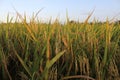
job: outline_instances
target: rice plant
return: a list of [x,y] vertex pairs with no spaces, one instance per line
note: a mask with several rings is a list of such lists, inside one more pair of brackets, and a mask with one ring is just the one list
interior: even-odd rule
[[12,22],[12,18],[11,17],[10,19],[8,15],[7,23],[1,23],[0,26],[0,80],[65,80],[69,79],[82,80],[119,80],[120,78],[120,60],[119,62],[120,54],[120,24],[118,23],[111,23],[107,19],[105,23],[100,23],[96,21],[94,21],[90,24],[88,21],[91,15],[87,18],[85,22],[83,23],[77,22],[79,23],[73,22],[71,23],[67,17],[67,21],[65,24],[61,24],[58,19],[53,23],[51,23],[51,20],[48,24],[46,23],[42,23],[36,20],[35,18],[37,14],[32,16],[33,17],[28,24],[26,20],[26,14],[23,18],[18,12],[17,14],[22,22],[17,22],[20,20],[16,20],[13,24]]

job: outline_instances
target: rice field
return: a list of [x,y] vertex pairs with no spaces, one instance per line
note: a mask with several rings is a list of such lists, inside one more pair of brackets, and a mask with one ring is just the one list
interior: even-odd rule
[[0,26],[0,80],[120,80],[120,59],[119,61],[120,55],[120,24],[118,23],[110,23],[109,20],[105,20],[107,21],[103,23],[96,22],[98,21],[93,21],[92,23],[88,23],[89,16],[85,22],[81,23],[77,22],[71,22],[68,18],[66,23],[62,24],[57,20],[51,24],[51,20],[49,23],[43,23],[34,19],[34,17],[29,21],[31,22],[27,24],[26,17],[22,18],[23,17],[19,15],[20,18],[22,22],[20,24],[17,20],[13,23],[12,24],[12,19],[7,18],[7,23],[1,23]]

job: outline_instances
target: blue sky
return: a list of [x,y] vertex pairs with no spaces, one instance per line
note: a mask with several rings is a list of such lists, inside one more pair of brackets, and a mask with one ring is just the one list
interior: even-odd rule
[[116,16],[115,19],[120,19],[120,0],[0,0],[0,21],[6,21],[6,17],[9,12],[9,15],[15,17],[15,11],[13,7],[14,6],[17,11],[21,14],[27,13],[28,20],[32,14],[36,12],[42,8],[44,9],[39,13],[38,18],[44,21],[49,21],[52,16],[52,20],[55,20],[53,19],[57,18],[61,21],[65,21],[66,19],[66,10],[68,11],[68,15],[70,19],[71,20],[75,20],[84,21],[90,13],[91,12],[95,9],[95,10],[90,20],[92,21],[94,18],[100,21],[102,21],[106,20],[107,16],[110,20],[111,19],[115,16]]

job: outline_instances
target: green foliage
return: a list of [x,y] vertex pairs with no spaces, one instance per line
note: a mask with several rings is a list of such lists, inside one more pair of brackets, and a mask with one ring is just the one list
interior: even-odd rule
[[67,23],[61,25],[57,19],[54,23],[50,23],[51,21],[48,24],[44,23],[36,22],[34,16],[29,24],[28,22],[27,24],[26,17],[25,15],[23,19],[22,16],[18,13],[17,13],[20,18],[22,21],[22,23],[18,23],[16,19],[15,23],[12,23],[13,18],[12,17],[9,21],[9,14],[7,17],[7,23],[1,23],[0,26],[0,79],[5,80],[3,79],[18,80],[47,80],[74,79],[72,78],[78,79],[82,79],[111,80],[119,80],[120,78],[120,64],[119,58],[120,56],[120,24],[109,23],[109,21],[104,22],[106,23],[102,23],[96,22],[88,23],[88,19],[89,19],[91,15],[89,16],[88,17],[84,23],[80,23],[74,22],[71,23],[67,16]]

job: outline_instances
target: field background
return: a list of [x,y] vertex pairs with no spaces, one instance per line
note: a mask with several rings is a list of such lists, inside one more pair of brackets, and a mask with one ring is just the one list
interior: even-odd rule
[[89,15],[85,22],[82,23],[71,21],[67,18],[67,22],[63,24],[59,23],[59,20],[54,21],[52,24],[50,20],[49,23],[43,23],[38,20],[35,20],[35,17],[32,18],[28,24],[26,21],[26,17],[22,18],[22,16],[18,14],[22,22],[20,24],[16,19],[15,23],[12,23],[12,17],[11,19],[7,18],[7,23],[1,23],[0,26],[0,79],[3,80],[64,80],[68,79],[85,80],[119,80],[120,78],[120,59],[119,61],[120,55],[120,25],[119,23],[109,22],[107,19],[106,22],[102,23],[95,21],[88,23]]

